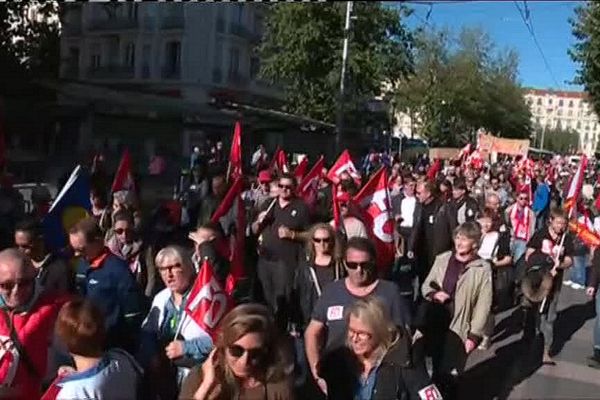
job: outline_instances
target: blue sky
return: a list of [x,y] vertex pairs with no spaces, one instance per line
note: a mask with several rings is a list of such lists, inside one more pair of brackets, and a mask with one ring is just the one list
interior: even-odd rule
[[[513,1],[462,1],[451,4],[433,1],[433,6],[411,4],[415,14],[408,19],[407,23],[412,27],[423,25],[425,21],[436,27],[446,26],[457,30],[464,26],[479,26],[485,29],[499,47],[512,47],[519,53],[520,61],[519,73],[521,85],[539,88],[557,88],[554,80],[548,71]],[[569,83],[574,79],[577,66],[570,58],[567,52],[574,42],[568,19],[574,15],[574,10],[579,2],[575,1],[526,1],[530,12],[530,18],[537,38],[557,82],[562,90],[582,90],[579,86]],[[523,9],[523,1],[518,1],[519,6]]]

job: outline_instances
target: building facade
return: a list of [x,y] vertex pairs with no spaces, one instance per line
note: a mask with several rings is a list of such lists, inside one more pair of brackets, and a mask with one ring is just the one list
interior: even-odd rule
[[[562,129],[576,131],[579,137],[579,151],[589,155],[594,154],[600,136],[600,124],[591,104],[587,101],[587,94],[583,92],[567,91],[556,91],[544,89],[528,89],[524,95],[532,115],[532,125],[539,130],[548,129]],[[536,139],[536,145],[540,145],[540,138]]]

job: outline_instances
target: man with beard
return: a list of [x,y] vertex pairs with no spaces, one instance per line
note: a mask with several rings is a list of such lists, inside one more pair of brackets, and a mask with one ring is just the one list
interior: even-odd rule
[[416,191],[416,195],[418,202],[415,208],[414,215],[414,223],[412,232],[409,238],[407,249],[409,259],[415,259],[417,275],[419,279],[419,283],[422,283],[429,272],[435,258],[435,249],[433,245],[435,238],[435,223],[438,217],[438,213],[444,202],[436,196],[436,184],[430,181],[426,181],[417,183]]
[[466,222],[474,222],[479,212],[478,204],[476,200],[469,196],[465,179],[462,177],[456,177],[454,181],[451,200],[445,204],[440,210],[440,214],[435,227],[436,236],[433,245],[437,254],[451,250],[453,246],[452,232],[460,225]]

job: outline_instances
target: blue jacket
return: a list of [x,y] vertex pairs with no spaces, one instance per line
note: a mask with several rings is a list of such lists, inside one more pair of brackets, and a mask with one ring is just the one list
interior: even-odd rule
[[541,183],[543,184],[538,184],[536,190],[534,194],[534,199],[532,207],[532,210],[537,214],[544,211],[548,207],[550,203],[550,191],[549,186],[545,183]]
[[91,263],[84,259],[79,260],[76,272],[76,285],[79,293],[94,303],[104,311],[109,345],[132,350],[131,346],[135,343],[138,330],[143,318],[143,294],[128,266],[127,262],[115,256],[106,249],[107,254],[105,253]]

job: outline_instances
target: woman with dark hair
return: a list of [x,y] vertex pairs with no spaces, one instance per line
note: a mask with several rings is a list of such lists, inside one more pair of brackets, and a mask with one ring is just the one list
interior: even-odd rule
[[244,304],[237,307],[227,314],[220,324],[220,331],[215,348],[201,367],[195,367],[183,382],[179,399],[216,400],[228,400],[232,399],[247,400],[253,399],[280,400],[294,399],[291,375],[291,362],[279,340],[273,317],[265,306],[254,304]]
[[66,347],[73,359],[76,368],[65,366],[59,368],[58,377],[42,398],[44,400],[97,399],[111,399],[120,398],[137,399],[142,370],[130,354],[120,349],[105,350],[106,333],[103,312],[88,300],[78,299],[65,304],[59,313],[55,327],[56,336]]

